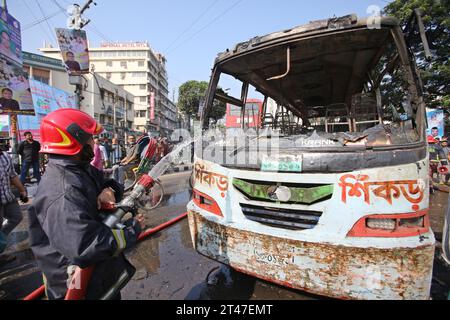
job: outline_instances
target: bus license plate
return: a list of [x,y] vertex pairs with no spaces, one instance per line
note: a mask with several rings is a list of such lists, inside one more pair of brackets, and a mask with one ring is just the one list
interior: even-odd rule
[[267,156],[263,157],[262,162],[261,169],[262,171],[279,172],[302,172],[302,155],[296,156],[285,156],[279,155],[281,156],[273,156],[269,157]]

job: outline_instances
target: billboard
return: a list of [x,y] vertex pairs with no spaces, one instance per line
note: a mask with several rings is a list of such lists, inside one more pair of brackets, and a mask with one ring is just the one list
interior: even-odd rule
[[22,62],[21,39],[20,23],[2,8],[0,8],[0,113],[5,114],[27,114],[32,115],[34,114],[32,98],[27,74],[23,71]]
[[9,136],[9,116],[7,115],[0,115],[0,136]]
[[62,90],[50,86],[41,82],[34,80],[30,80],[30,87],[31,89],[34,107],[36,114],[35,116],[18,116],[18,124],[20,136],[22,140],[24,132],[29,131],[31,132],[36,140],[40,140],[39,128],[43,118],[51,112],[61,108],[76,108],[76,101],[74,95]]
[[61,53],[67,72],[71,75],[76,75],[85,74],[89,73],[89,55],[87,39],[86,32],[83,30],[66,29],[60,28],[56,28],[56,33]]
[[5,57],[18,64],[22,64],[21,32],[20,24],[17,20],[0,7],[0,53]]
[[444,111],[439,109],[428,109],[427,107],[426,111],[428,123],[427,134],[428,136],[432,136],[434,138],[438,137],[439,138],[443,137],[445,135],[444,128],[445,127],[444,120]]
[[150,99],[150,120],[155,120],[155,93],[153,92],[151,92]]

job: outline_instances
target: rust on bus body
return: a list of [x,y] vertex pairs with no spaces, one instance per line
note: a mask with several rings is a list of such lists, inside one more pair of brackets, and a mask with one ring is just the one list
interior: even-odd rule
[[321,243],[312,243],[270,236],[224,226],[208,220],[195,211],[189,211],[189,224],[195,249],[204,256],[228,265],[237,270],[274,283],[320,295],[343,299],[405,299],[410,300],[429,299],[434,251],[434,245],[412,248],[392,248],[388,249],[348,247]]

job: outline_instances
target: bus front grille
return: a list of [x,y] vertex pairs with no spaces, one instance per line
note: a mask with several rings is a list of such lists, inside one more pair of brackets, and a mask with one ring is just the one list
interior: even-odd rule
[[281,208],[265,207],[255,206],[241,203],[240,206],[246,218],[253,221],[266,225],[274,227],[292,230],[300,230],[313,229],[317,224],[323,212],[302,210],[294,210]]

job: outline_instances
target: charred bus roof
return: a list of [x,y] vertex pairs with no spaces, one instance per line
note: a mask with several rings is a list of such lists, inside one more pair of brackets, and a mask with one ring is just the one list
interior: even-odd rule
[[[238,43],[232,50],[228,49],[224,52],[218,54],[215,63],[220,64],[225,60],[253,50],[268,46],[275,45],[293,40],[298,40],[299,37],[303,37],[318,36],[339,31],[355,29],[367,29],[370,22],[370,18],[358,19],[355,13],[341,17],[313,21],[309,23],[278,32],[274,32],[263,36],[257,36],[245,42]],[[387,16],[385,17],[380,17],[379,23],[380,27],[387,27],[387,28],[399,26],[399,21],[394,17]],[[376,29],[374,25],[372,29]]]
[[398,20],[392,17],[380,17],[379,28],[368,24],[370,19],[359,19],[353,14],[347,16],[316,21],[290,29],[254,38],[248,41],[237,44],[233,49],[219,54],[215,62],[215,68],[219,71],[229,74],[244,82],[251,84],[264,95],[269,96],[283,104],[293,111],[300,111],[300,115],[305,115],[306,107],[325,105],[333,103],[349,103],[353,94],[361,92],[367,79],[367,70],[374,66],[384,52],[388,39],[392,39],[390,29],[400,26]]

